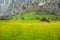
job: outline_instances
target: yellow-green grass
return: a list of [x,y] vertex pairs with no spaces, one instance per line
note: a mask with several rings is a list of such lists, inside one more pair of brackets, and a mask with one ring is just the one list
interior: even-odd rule
[[41,23],[43,22],[26,22],[12,21],[8,21],[6,22],[0,22],[0,40],[60,40],[60,22],[59,21],[57,22],[43,23],[45,22]]

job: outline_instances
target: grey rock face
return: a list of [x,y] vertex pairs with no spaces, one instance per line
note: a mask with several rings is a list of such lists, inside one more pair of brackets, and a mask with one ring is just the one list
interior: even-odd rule
[[[0,0],[0,14],[2,14],[2,15],[14,14],[14,13],[18,13],[19,12],[19,13],[22,12],[24,9],[28,8],[30,5],[41,6],[41,5],[45,5],[45,6],[47,5],[48,8],[50,8],[50,10],[52,10],[52,7],[49,7],[55,5],[53,4],[55,2],[57,4],[56,1],[59,3],[59,1],[58,0]],[[48,5],[48,3],[51,3],[51,5]],[[47,4],[45,5],[45,4]],[[55,6],[56,7],[56,5]]]
[[32,0],[34,1],[30,0],[0,0],[0,14],[7,14],[20,12],[24,9],[22,8],[23,6],[27,8],[30,4],[31,6],[31,2],[32,3],[36,4],[33,2],[37,2],[38,4],[37,0]]

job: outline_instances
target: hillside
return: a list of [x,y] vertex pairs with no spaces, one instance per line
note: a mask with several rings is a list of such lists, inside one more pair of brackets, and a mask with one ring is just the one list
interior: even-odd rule
[[[60,15],[59,12],[60,14],[59,9],[60,11],[59,6],[59,2],[60,4],[59,0],[1,0],[0,3],[0,15],[7,15],[14,14],[19,12],[20,13],[25,11],[23,10],[30,8],[30,6],[35,6],[35,8],[42,6],[45,8],[43,9],[42,10],[46,9],[44,10],[47,10],[49,12],[53,11],[57,13],[59,15]],[[29,10],[33,10],[31,9],[33,8],[29,9]],[[37,10],[36,8],[35,10]]]

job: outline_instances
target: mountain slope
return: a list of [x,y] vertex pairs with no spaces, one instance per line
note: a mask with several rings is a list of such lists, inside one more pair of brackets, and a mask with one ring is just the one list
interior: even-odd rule
[[[42,5],[45,5],[44,7],[46,7],[46,4],[48,8],[50,8],[50,10],[48,9],[49,11],[52,9],[52,7],[50,8],[50,5],[48,5],[48,3],[51,3],[51,4],[54,5],[54,4],[52,4],[52,3],[57,3],[55,1],[58,1],[58,0],[0,0],[0,14],[3,14],[3,15],[14,14],[14,13],[18,13],[18,12],[20,13],[31,6],[30,5],[34,5],[34,6],[42,6]],[[51,3],[51,2],[53,2]]]

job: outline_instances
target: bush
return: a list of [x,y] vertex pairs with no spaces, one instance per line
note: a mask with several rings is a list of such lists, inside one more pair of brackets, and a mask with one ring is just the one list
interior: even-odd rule
[[55,15],[57,14],[53,11],[52,10],[51,15]]

